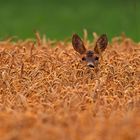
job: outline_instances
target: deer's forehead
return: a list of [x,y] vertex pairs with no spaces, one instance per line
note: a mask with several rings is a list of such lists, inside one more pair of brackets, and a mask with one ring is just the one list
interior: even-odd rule
[[92,50],[88,50],[86,53],[87,58],[88,57],[93,57],[98,55]]
[[92,50],[88,50],[86,53],[87,56],[93,56],[94,52]]

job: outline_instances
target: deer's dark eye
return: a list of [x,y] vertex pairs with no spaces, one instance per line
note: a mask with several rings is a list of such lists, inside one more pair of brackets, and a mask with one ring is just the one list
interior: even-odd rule
[[87,59],[84,57],[82,57],[82,61],[85,61]]
[[95,60],[99,60],[99,56],[98,58],[96,55]]

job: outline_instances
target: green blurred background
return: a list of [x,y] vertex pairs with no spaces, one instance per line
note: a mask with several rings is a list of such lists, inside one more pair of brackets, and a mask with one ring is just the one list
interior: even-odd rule
[[120,35],[124,31],[128,37],[130,37],[136,41],[140,41],[140,0],[20,0],[0,0],[0,39],[3,39],[9,36],[16,36],[21,39],[30,38],[34,37],[34,31],[38,31],[42,34],[46,34],[47,38],[53,39],[62,40],[72,35],[72,33],[76,32],[81,35],[83,34],[83,29],[87,29],[89,36],[90,40],[92,36],[92,32],[96,32],[99,34],[105,33],[109,36],[110,40],[112,37]]

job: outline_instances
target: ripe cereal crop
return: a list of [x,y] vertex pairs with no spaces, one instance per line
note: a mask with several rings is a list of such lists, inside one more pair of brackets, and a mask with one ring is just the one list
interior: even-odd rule
[[[122,36],[113,38],[102,55],[102,59],[99,60],[98,68],[90,68],[82,61],[77,52],[73,50],[71,40],[65,41],[55,41],[47,40],[44,36],[43,38],[36,32],[36,40],[19,40],[15,42],[9,39],[0,41],[0,139],[3,140],[113,140],[140,140],[140,44],[135,42],[126,36]],[[88,40],[85,33],[83,39],[87,48],[92,48],[95,43],[95,39],[91,41]],[[94,34],[95,38],[98,36]]]

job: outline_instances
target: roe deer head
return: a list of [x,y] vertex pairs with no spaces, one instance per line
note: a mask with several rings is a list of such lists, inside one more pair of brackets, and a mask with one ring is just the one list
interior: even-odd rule
[[95,46],[93,50],[88,50],[86,49],[84,44],[80,37],[76,34],[73,34],[72,41],[73,48],[80,54],[83,61],[86,61],[88,66],[93,68],[98,65],[99,58],[104,50],[106,49],[108,42],[107,36],[104,34],[101,35],[97,40],[95,44]]

